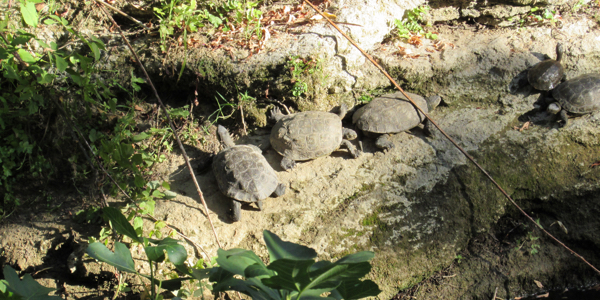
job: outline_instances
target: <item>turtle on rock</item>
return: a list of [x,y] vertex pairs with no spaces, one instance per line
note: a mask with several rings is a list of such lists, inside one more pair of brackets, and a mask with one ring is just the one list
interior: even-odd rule
[[288,115],[283,115],[278,108],[274,108],[271,112],[271,118],[276,121],[270,136],[270,142],[273,149],[283,156],[281,163],[281,167],[286,170],[293,168],[297,161],[305,161],[328,155],[335,151],[343,145],[348,149],[354,158],[358,157],[361,153],[348,141],[357,138],[356,131],[342,127],[342,120],[347,112],[347,106],[343,103],[338,114],[326,112],[314,111],[301,112]]
[[242,202],[250,203],[254,202],[258,207],[262,211],[262,201],[271,195],[282,196],[285,192],[286,186],[278,181],[277,174],[267,161],[258,147],[253,145],[235,145],[231,138],[227,129],[219,125],[217,131],[226,148],[218,153],[213,160],[213,171],[219,188],[222,193],[228,197],[232,198],[232,218],[234,222],[239,221],[241,214],[241,208]]
[[[426,121],[425,116],[416,109],[400,91],[395,93],[386,95],[374,99],[370,102],[356,111],[353,116],[352,121],[358,129],[362,130],[367,136],[378,136],[376,143],[377,147],[384,150],[393,148],[394,144],[388,139],[390,133],[397,133],[409,130]],[[411,93],[407,93],[426,114],[437,107],[441,101],[441,97],[436,95],[425,98],[419,95]]]
[[600,110],[600,73],[588,73],[566,81],[557,86],[552,92],[552,96],[556,102],[552,103],[548,106],[547,111],[554,114],[559,114],[560,118],[563,122],[563,127],[568,124],[568,117],[567,113],[580,114],[585,114]]
[[548,91],[554,89],[558,85],[559,85],[565,74],[564,68],[560,62],[564,52],[563,45],[559,42],[556,47],[556,60],[552,59],[547,59],[536,64],[528,71],[527,75],[528,83],[536,89],[542,91]]

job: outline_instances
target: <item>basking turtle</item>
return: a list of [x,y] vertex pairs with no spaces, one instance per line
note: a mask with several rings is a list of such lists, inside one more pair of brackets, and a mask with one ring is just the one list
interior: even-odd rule
[[528,72],[527,77],[531,86],[538,90],[545,91],[551,90],[557,86],[560,83],[564,76],[564,68],[560,62],[564,52],[563,45],[559,42],[556,47],[556,60],[552,59],[547,59],[534,65]]
[[[400,91],[395,93],[386,95],[374,99],[366,105],[357,110],[353,116],[353,123],[361,130],[368,135],[375,136],[379,135],[375,145],[382,149],[392,149],[394,145],[388,138],[390,133],[396,133],[410,130],[426,120],[423,114],[416,109]],[[441,98],[440,96],[433,96],[426,98],[416,94],[407,93],[423,111],[427,113],[439,105]]]
[[553,98],[557,101],[548,106],[548,112],[555,114],[560,112],[559,116],[563,121],[565,127],[568,123],[568,119],[567,112],[575,114],[585,114],[600,110],[600,73],[589,73],[566,81],[557,86],[552,92]]
[[278,182],[277,174],[267,161],[259,148],[253,145],[235,145],[232,140],[227,130],[223,126],[219,125],[217,131],[226,148],[217,154],[213,160],[213,171],[220,190],[225,195],[232,198],[232,218],[234,222],[239,220],[241,216],[241,203],[246,202],[250,203],[255,202],[260,210],[262,210],[262,200],[273,194],[277,196],[282,196],[285,192],[286,186]]
[[353,157],[358,157],[361,153],[348,141],[357,137],[357,133],[352,130],[342,127],[342,120],[347,111],[347,107],[342,105],[338,114],[326,112],[313,111],[303,112],[287,115],[283,115],[277,107],[271,111],[271,118],[277,122],[271,131],[270,140],[272,147],[283,156],[281,163],[283,169],[288,170],[294,167],[296,161],[303,161],[329,155],[343,145],[350,151]]

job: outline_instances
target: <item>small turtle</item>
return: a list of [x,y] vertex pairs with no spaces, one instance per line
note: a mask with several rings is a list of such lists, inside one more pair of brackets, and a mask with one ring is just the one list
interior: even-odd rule
[[[423,114],[416,109],[400,91],[395,93],[386,95],[374,99],[366,105],[357,110],[354,114],[352,119],[354,124],[367,135],[375,136],[379,135],[375,145],[382,149],[392,149],[394,145],[388,138],[390,133],[396,133],[410,130],[426,120]],[[441,98],[440,96],[433,96],[426,98],[416,94],[407,93],[423,111],[427,113],[439,105]]]
[[558,43],[556,47],[556,60],[552,59],[547,59],[534,65],[528,72],[527,77],[530,84],[532,86],[536,89],[542,91],[548,91],[553,89],[560,83],[564,76],[564,68],[560,62],[564,52],[562,43]]
[[234,222],[239,221],[241,214],[241,203],[244,202],[250,203],[255,201],[260,211],[262,209],[262,200],[273,194],[276,196],[282,196],[285,192],[286,186],[278,182],[278,178],[276,172],[269,164],[258,147],[251,145],[235,145],[228,132],[223,126],[219,125],[217,131],[226,148],[217,154],[213,160],[213,171],[220,190],[225,195],[232,198],[232,218]]
[[559,115],[564,122],[563,126],[568,125],[568,119],[567,112],[575,114],[585,114],[600,110],[600,73],[589,73],[566,81],[557,86],[552,92],[552,96],[557,102],[551,103],[548,107],[548,112],[555,114],[561,113]]
[[343,144],[351,153],[354,158],[358,157],[361,153],[348,141],[356,138],[357,135],[355,131],[342,127],[342,120],[347,111],[346,105],[342,105],[338,114],[326,112],[313,111],[303,112],[287,115],[283,115],[278,108],[274,108],[271,112],[271,118],[277,122],[271,131],[270,140],[272,147],[283,156],[281,163],[281,167],[286,170],[293,168],[297,161],[304,161],[328,155],[338,149]]

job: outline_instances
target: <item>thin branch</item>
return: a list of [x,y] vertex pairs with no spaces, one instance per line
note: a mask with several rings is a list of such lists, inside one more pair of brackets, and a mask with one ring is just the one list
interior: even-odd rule
[[150,30],[144,23],[130,16],[116,8],[109,4],[101,0],[94,0],[99,3],[100,3],[113,10],[124,16],[129,19],[146,29],[146,30]]
[[[171,118],[148,74],[144,66],[126,37],[123,35],[123,31],[120,27],[108,13],[103,7],[99,7],[112,22],[114,26],[118,29],[121,35],[144,74],[160,105],[160,106],[165,114],[181,151],[196,188],[201,201],[205,209],[205,212],[210,224],[217,244],[220,249],[221,247],[220,243],[212,221],[209,214],[209,210],[198,183],[194,173],[188,157]],[[99,2],[98,0],[94,1]]]
[[336,29],[354,46],[369,60],[388,78],[391,82],[411,103],[416,109],[426,117],[428,121],[432,123],[445,137],[493,183],[496,187],[518,210],[541,230],[559,244],[588,265],[598,273],[600,273],[600,271],[580,255],[568,247],[563,243],[548,232],[521,208],[487,172],[461,147],[443,130],[440,127],[434,120],[413,101],[410,97],[382,67],[374,61],[372,57],[359,47],[356,43],[328,18],[315,6],[307,0],[302,0],[314,9],[319,14],[324,17],[327,22]]

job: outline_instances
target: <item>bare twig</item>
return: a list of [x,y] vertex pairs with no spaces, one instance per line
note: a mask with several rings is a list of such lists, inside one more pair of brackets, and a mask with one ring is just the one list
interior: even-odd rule
[[[122,31],[120,27],[102,6],[100,8],[104,13],[112,22],[114,26],[118,29],[121,35],[144,74],[160,105],[167,118],[169,124],[172,130],[183,156],[196,188],[200,199],[205,209],[205,213],[207,218],[209,222],[215,238],[217,244],[220,249],[221,245],[220,243],[212,221],[210,217],[209,210],[192,168],[189,159],[178,135],[176,129],[170,116],[148,74],[144,66],[126,37],[124,36]],[[99,0],[94,0],[97,2]]]
[[141,26],[147,30],[150,30],[144,23],[130,16],[111,5],[101,0],[94,0],[98,3],[102,4],[111,9],[117,12],[122,15],[131,20],[137,24]]
[[469,160],[486,176],[507,199],[527,218],[548,236],[570,252],[579,258],[599,274],[600,271],[590,263],[583,257],[571,249],[547,231],[522,209],[486,171],[461,147],[443,130],[440,127],[434,120],[413,101],[410,97],[382,67],[374,61],[372,57],[359,47],[356,43],[328,18],[315,6],[307,0],[302,0],[307,4],[313,8],[317,13],[324,17],[327,22],[337,30],[385,75],[391,82],[411,103],[419,112],[425,116],[427,120],[433,124],[444,136],[448,140]]

